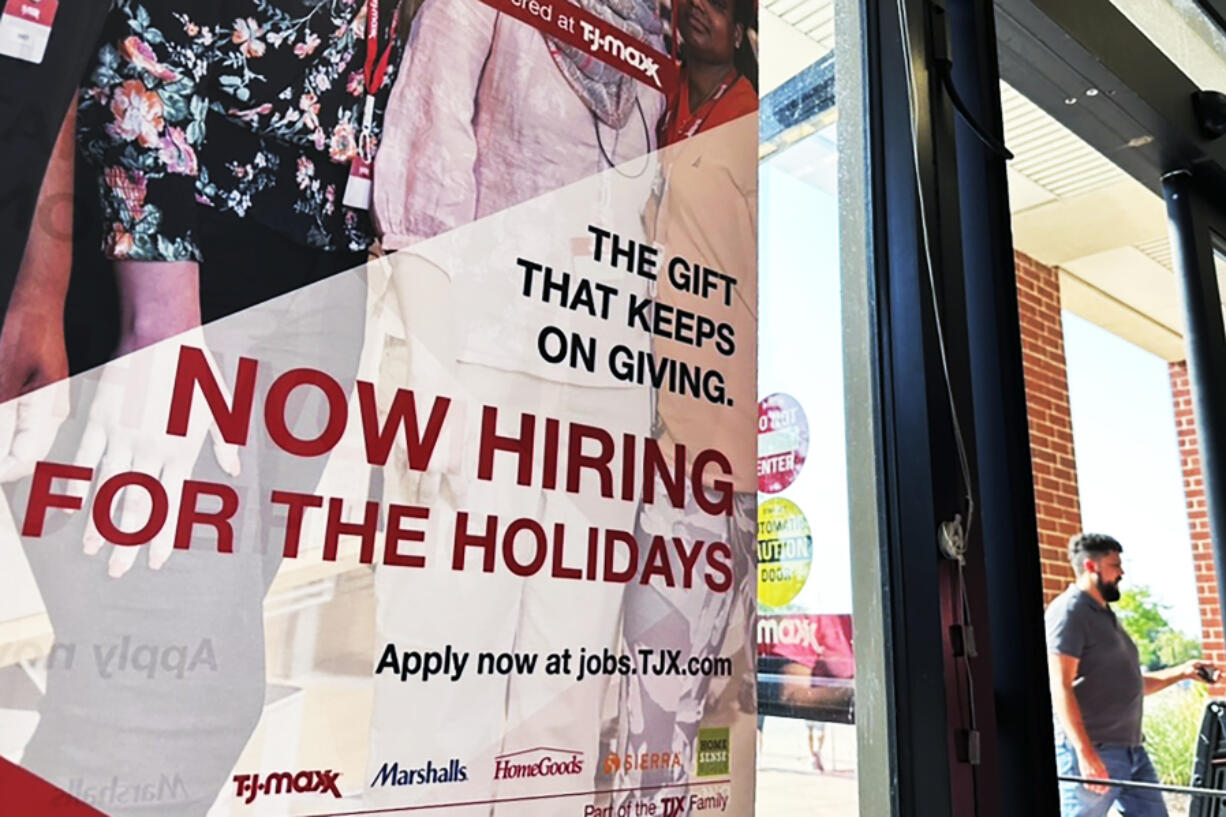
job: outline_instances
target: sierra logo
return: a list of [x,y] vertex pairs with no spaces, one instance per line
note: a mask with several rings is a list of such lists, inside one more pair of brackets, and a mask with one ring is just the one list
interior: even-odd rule
[[494,780],[578,775],[583,772],[582,752],[572,750],[539,747],[501,755],[495,757]]
[[236,797],[246,796],[245,803],[250,804],[260,795],[299,793],[330,793],[336,798],[342,797],[336,783],[341,773],[330,770],[323,771],[312,770],[308,771],[271,773],[265,776],[262,781],[260,773],[234,775],[233,780],[236,784]]
[[603,769],[606,774],[614,774],[620,771],[649,771],[673,768],[679,769],[684,767],[681,754],[676,752],[669,752],[651,753],[643,752],[638,754],[628,753],[624,755],[616,754],[610,754],[605,757],[603,763]]
[[382,786],[429,785],[439,783],[463,782],[468,780],[467,768],[457,758],[451,758],[446,766],[436,766],[430,760],[423,766],[414,768],[408,767],[400,768],[398,763],[384,763],[371,783],[371,787]]

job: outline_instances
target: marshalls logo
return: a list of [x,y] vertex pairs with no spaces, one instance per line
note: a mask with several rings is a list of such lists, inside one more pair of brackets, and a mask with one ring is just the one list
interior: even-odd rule
[[342,797],[336,783],[341,773],[330,770],[323,771],[312,770],[308,771],[271,773],[261,780],[260,774],[243,774],[234,776],[233,780],[236,784],[236,797],[245,797],[245,803],[250,804],[260,795],[300,793],[331,793],[336,799]]
[[371,787],[386,786],[427,785],[468,781],[467,767],[456,758],[451,758],[446,765],[436,765],[431,761],[420,767],[409,767],[401,768],[398,762],[384,763],[371,783]]
[[151,802],[185,800],[190,796],[180,776],[176,774],[172,777],[162,774],[157,781],[133,782],[121,780],[115,775],[105,785],[88,785],[82,777],[70,780],[63,796],[66,798],[70,795],[95,806],[105,806],[125,804],[138,804]]
[[495,756],[494,780],[578,775],[583,772],[582,752],[572,750],[539,747]]

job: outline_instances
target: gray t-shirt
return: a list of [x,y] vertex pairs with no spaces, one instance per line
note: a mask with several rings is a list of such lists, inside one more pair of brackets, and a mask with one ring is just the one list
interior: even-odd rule
[[[1050,604],[1045,614],[1047,651],[1079,658],[1073,689],[1087,733],[1092,743],[1115,746],[1138,746],[1142,741],[1143,680],[1136,646],[1111,610],[1074,585],[1070,587]],[[1057,717],[1057,733],[1061,729]]]

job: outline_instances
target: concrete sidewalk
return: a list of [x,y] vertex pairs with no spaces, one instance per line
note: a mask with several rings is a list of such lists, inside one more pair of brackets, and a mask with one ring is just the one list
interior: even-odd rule
[[[757,763],[756,814],[772,817],[858,817],[858,789],[855,726],[825,723],[825,740],[820,750],[824,773],[815,770],[808,742],[808,722],[796,719],[767,717]],[[1166,800],[1171,817],[1181,817],[1188,814],[1189,799],[1186,795],[1167,795]]]
[[763,732],[758,768],[756,813],[773,817],[855,817],[858,813],[858,793],[855,733],[854,725],[825,724],[825,740],[819,751],[825,772],[815,770],[808,742],[808,723],[802,720],[768,717]]

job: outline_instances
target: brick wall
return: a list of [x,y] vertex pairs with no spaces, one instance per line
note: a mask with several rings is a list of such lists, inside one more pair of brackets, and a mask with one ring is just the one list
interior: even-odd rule
[[[1205,658],[1220,667],[1226,667],[1226,646],[1223,639],[1223,626],[1217,589],[1214,560],[1197,432],[1192,402],[1190,377],[1186,362],[1169,363],[1170,381],[1183,479],[1185,499],[1202,630],[1202,646]],[[1222,694],[1223,688],[1215,688],[1215,694]]]
[[[1066,558],[1069,537],[1082,530],[1060,306],[1059,272],[1015,251],[1020,325],[1044,596],[1047,604],[1073,580],[1073,571]],[[1202,642],[1205,659],[1226,668],[1226,641],[1217,589],[1214,561],[1187,363],[1180,362],[1169,364],[1170,378],[1202,629]],[[1216,696],[1226,695],[1225,685],[1212,689]]]
[[1067,547],[1069,538],[1081,530],[1081,517],[1065,359],[1058,271],[1015,251],[1020,326],[1038,529],[1045,604],[1065,589],[1073,579],[1073,571],[1067,559]]

